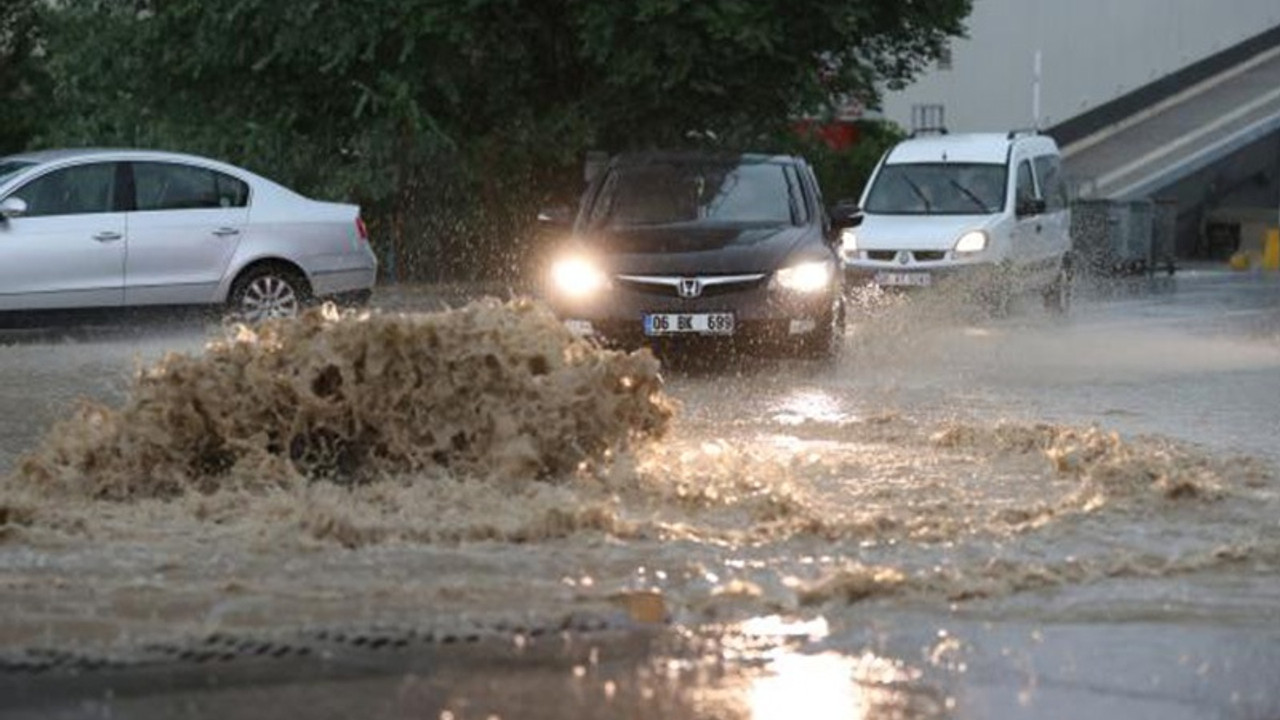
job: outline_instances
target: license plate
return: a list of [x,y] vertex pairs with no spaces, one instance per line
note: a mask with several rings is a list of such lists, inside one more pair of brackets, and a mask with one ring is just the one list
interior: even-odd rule
[[644,333],[650,336],[678,334],[733,335],[735,325],[735,317],[733,313],[699,313],[695,314],[660,313],[643,315]]
[[883,286],[895,286],[922,287],[931,285],[931,274],[923,272],[878,272],[875,277],[876,284]]

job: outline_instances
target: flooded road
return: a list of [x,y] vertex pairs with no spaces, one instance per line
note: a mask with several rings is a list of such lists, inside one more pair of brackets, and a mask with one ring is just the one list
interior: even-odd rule
[[[133,716],[262,714],[303,706],[331,708],[354,692],[387,717],[643,717],[1275,717],[1280,707],[1280,509],[1280,278],[1199,271],[1088,294],[1065,321],[1026,307],[1004,319],[977,319],[941,298],[904,303],[873,297],[833,366],[777,359],[667,368],[665,394],[679,406],[664,436],[597,463],[541,480],[505,471],[392,475],[352,488],[319,481],[107,501],[63,484],[31,484],[21,461],[83,395],[118,407],[130,389],[132,370],[172,351],[200,353],[212,329],[195,325],[11,335],[0,349],[0,474],[12,474],[0,493],[1,697],[14,697],[13,716],[48,712],[72,685],[70,716],[111,709]],[[208,660],[223,663],[221,690],[173,678],[174,668],[208,674]],[[417,308],[423,299],[404,293],[382,296],[388,308]],[[515,412],[546,402],[518,392],[501,399]],[[71,683],[66,673],[105,664],[114,669]]]

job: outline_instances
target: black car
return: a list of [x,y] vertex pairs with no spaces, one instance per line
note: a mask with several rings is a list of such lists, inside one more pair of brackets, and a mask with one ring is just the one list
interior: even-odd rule
[[826,357],[837,349],[844,325],[843,273],[839,272],[838,233],[824,208],[818,183],[809,164],[801,157],[746,154],[648,153],[616,156],[589,183],[567,238],[555,248],[547,277],[546,299],[571,328],[609,344],[627,347],[677,345],[693,338],[713,338],[752,350],[778,346],[807,356]]

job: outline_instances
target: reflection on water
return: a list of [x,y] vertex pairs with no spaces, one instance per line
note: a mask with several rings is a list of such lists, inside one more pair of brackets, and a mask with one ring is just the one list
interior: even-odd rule
[[747,694],[747,700],[753,720],[785,720],[801,717],[811,720],[862,718],[871,717],[869,706],[860,686],[854,680],[855,665],[852,659],[835,653],[808,655],[793,653],[781,653],[768,665],[767,674],[752,683]]
[[749,682],[743,694],[746,716],[752,720],[789,720],[796,717],[811,720],[832,720],[942,717],[951,702],[938,702],[938,692],[921,683],[921,672],[903,664],[868,652],[856,657],[829,651],[811,655],[778,648],[771,652],[763,673]]
[[830,632],[827,620],[823,616],[808,621],[796,620],[788,620],[775,615],[752,618],[743,622],[740,626],[740,632],[746,637],[797,638],[802,638],[814,641],[826,638]]
[[724,658],[743,671],[736,679],[729,679],[720,690],[702,689],[704,704],[714,706],[716,716],[761,720],[788,720],[799,717],[808,720],[833,720],[895,718],[927,718],[943,716],[947,703],[937,701],[941,694],[921,681],[924,673],[899,661],[868,652],[857,655],[813,649],[829,637],[830,629],[824,616],[809,620],[789,620],[774,615],[751,618],[728,631],[722,638]]
[[772,420],[785,425],[797,425],[808,421],[839,422],[852,419],[842,406],[841,402],[829,391],[815,388],[799,388],[783,395],[778,402],[772,415]]

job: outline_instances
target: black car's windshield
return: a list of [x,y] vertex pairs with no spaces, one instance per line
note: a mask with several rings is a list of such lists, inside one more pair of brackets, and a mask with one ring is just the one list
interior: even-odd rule
[[788,165],[770,162],[746,163],[726,163],[687,161],[657,161],[648,163],[615,167],[609,173],[596,196],[589,219],[593,227],[651,226],[694,223],[797,224],[807,220],[797,172]]
[[868,196],[864,210],[868,213],[913,215],[918,214],[991,214],[1003,210],[1005,206],[1007,171],[1003,164],[939,163],[885,165],[881,170]]
[[11,177],[21,171],[36,164],[28,161],[4,160],[0,160],[0,185]]

